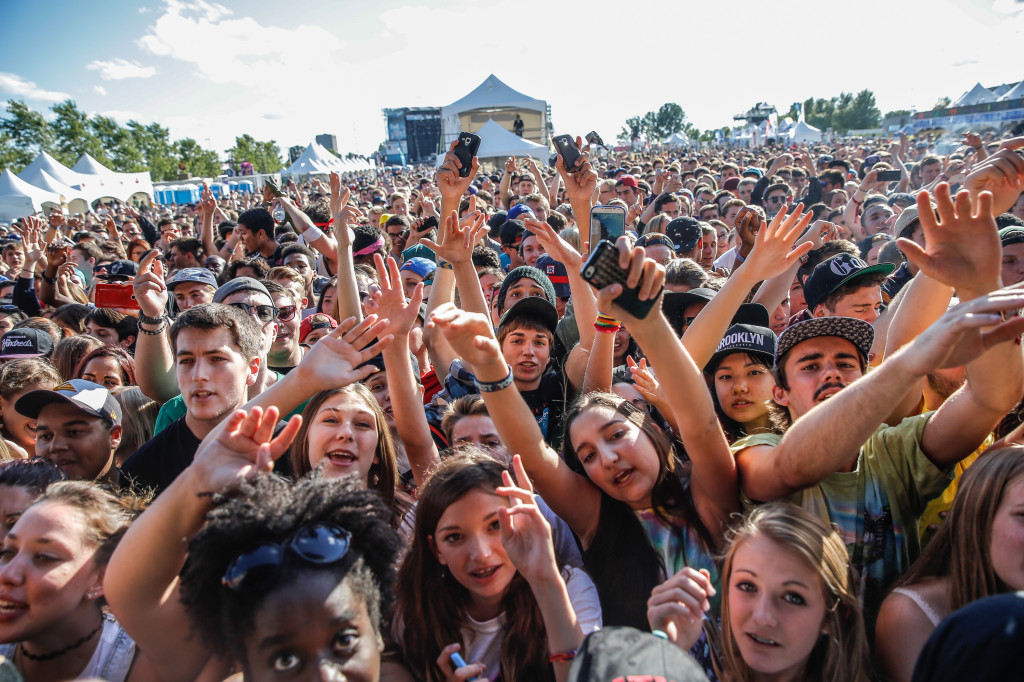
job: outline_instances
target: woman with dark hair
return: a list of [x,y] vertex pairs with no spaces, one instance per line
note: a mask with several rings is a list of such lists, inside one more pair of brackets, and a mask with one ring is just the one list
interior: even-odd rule
[[92,309],[89,305],[74,303],[61,305],[49,315],[49,319],[64,330],[64,338],[68,338],[74,335],[84,334],[86,330],[85,321]]
[[106,345],[90,352],[80,360],[76,368],[74,378],[83,379],[102,385],[110,389],[118,387],[137,385],[134,358],[122,348],[114,346]]
[[139,238],[134,238],[127,244],[126,251],[127,255],[130,260],[136,263],[140,262],[143,256],[151,250],[152,246],[145,239]]
[[1024,446],[1009,446],[988,451],[971,465],[963,475],[948,517],[924,551],[883,602],[877,622],[876,663],[887,680],[910,681],[915,662],[927,639],[942,619],[972,602],[998,594],[1024,590],[1024,569],[1020,563],[1024,552],[1024,524],[1020,515],[1024,506]]
[[518,457],[513,462],[521,487],[515,486],[508,471],[488,454],[469,446],[442,463],[422,488],[410,550],[400,570],[397,584],[396,635],[411,671],[418,680],[441,682],[452,679],[456,667],[450,659],[457,651],[468,664],[462,679],[480,676],[489,680],[564,680],[584,632],[600,628],[600,608],[593,584],[583,571],[569,567],[563,575],[556,563],[550,528],[537,507]]
[[300,419],[294,416],[275,438],[278,410],[256,408],[231,415],[225,428],[203,444],[192,465],[167,488],[129,533],[108,567],[105,584],[110,605],[146,655],[153,660],[163,680],[222,680],[235,670],[251,681],[299,678],[369,681],[407,679],[399,665],[382,662],[384,644],[382,618],[388,613],[400,541],[390,523],[392,512],[354,476],[332,480],[313,473],[292,485],[271,475],[274,460],[282,456],[297,433]]
[[703,568],[716,575],[714,552],[721,544],[730,514],[740,509],[735,466],[702,376],[661,311],[660,298],[665,269],[645,256],[642,248],[629,249],[625,239],[618,240],[619,264],[630,271],[626,286],[636,288],[639,301],[654,299],[654,307],[646,318],[638,318],[613,302],[623,287],[614,284],[598,293],[598,308],[624,322],[659,374],[673,379],[665,384],[668,399],[691,461],[684,466],[650,415],[627,400],[604,392],[586,395],[566,414],[563,456],[548,448],[534,416],[515,387],[488,319],[447,305],[435,312],[431,323],[442,330],[456,352],[474,367],[481,394],[508,450],[521,455],[527,472],[548,504],[574,531],[584,551],[584,564],[597,584],[606,623],[647,628],[643,605],[653,588],[686,566]]
[[54,464],[48,460],[40,458],[14,459],[0,462],[0,543],[26,508],[36,500],[50,484],[65,479],[64,473]]
[[69,380],[75,378],[75,371],[83,358],[94,350],[104,347],[103,342],[85,333],[63,339],[55,346],[51,361],[53,365],[63,380]]

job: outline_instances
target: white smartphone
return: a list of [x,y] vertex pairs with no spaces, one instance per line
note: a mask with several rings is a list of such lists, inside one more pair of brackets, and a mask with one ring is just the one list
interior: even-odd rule
[[615,242],[617,238],[625,234],[626,211],[620,206],[598,205],[592,209],[590,219],[589,243],[591,251],[595,249],[598,242],[604,240]]

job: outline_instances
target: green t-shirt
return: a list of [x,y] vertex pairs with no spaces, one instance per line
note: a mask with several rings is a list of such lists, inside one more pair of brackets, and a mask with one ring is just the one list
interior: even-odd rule
[[[154,430],[154,435],[158,434],[175,421],[186,415],[187,410],[181,395],[179,394],[162,405],[158,413]],[[282,419],[289,420],[292,415],[301,414],[308,400],[307,400],[289,414],[282,417]],[[274,371],[278,381],[282,379],[284,375]]]
[[[917,530],[918,522],[929,501],[942,493],[952,479],[953,466],[944,471],[929,460],[921,448],[923,430],[932,412],[905,419],[896,426],[881,425],[862,447],[854,471],[833,473],[818,484],[802,490],[782,500],[799,506],[839,529],[854,565],[860,573],[860,590],[869,622],[873,621],[887,590],[920,554],[921,546]],[[734,453],[755,445],[777,445],[782,437],[777,434],[756,434],[736,441],[732,447]],[[743,504],[748,507],[758,503],[743,497]]]

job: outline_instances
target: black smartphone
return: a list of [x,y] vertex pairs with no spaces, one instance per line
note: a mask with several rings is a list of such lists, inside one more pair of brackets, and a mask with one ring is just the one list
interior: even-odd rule
[[594,145],[601,146],[605,146],[603,140],[600,136],[596,131],[591,131],[586,135],[585,139],[589,144]]
[[472,160],[476,155],[481,142],[481,138],[475,134],[460,132],[458,139],[458,143],[453,151],[462,166],[459,170],[459,176],[464,178],[469,176],[472,171]]
[[560,135],[551,139],[561,157],[562,156],[565,168],[567,172],[572,173],[578,172],[582,168],[575,166],[581,155],[581,151],[577,146],[573,138],[568,135]]
[[629,272],[618,265],[619,253],[613,243],[603,239],[597,245],[581,268],[581,273],[584,279],[598,290],[615,283],[623,284],[623,292],[613,300],[621,307],[627,310],[636,317],[642,319],[648,315],[655,304],[659,301],[660,294],[650,299],[642,301],[638,298],[637,289],[626,288],[625,283]]
[[430,229],[434,229],[438,227],[439,223],[437,216],[428,216],[423,222],[419,229],[420,231],[424,232]]
[[883,170],[878,172],[877,177],[878,181],[884,181],[889,182],[900,181],[902,178],[902,172],[899,170]]

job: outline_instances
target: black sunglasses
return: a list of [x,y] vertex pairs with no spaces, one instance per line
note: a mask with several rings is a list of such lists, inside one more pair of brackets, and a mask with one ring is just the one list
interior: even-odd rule
[[263,324],[273,321],[278,316],[278,309],[271,305],[255,305],[239,302],[228,304],[243,311],[247,314],[254,317]]
[[290,550],[300,558],[311,564],[324,565],[337,562],[346,556],[351,544],[351,534],[346,530],[334,524],[326,523],[315,523],[302,526],[290,539],[283,543],[265,542],[246,552],[239,554],[228,566],[222,578],[222,586],[238,591],[247,577],[254,572],[275,569],[281,565],[285,558],[286,550]]
[[277,319],[283,322],[291,321],[295,315],[298,307],[292,304],[291,306],[284,306],[277,309]]

